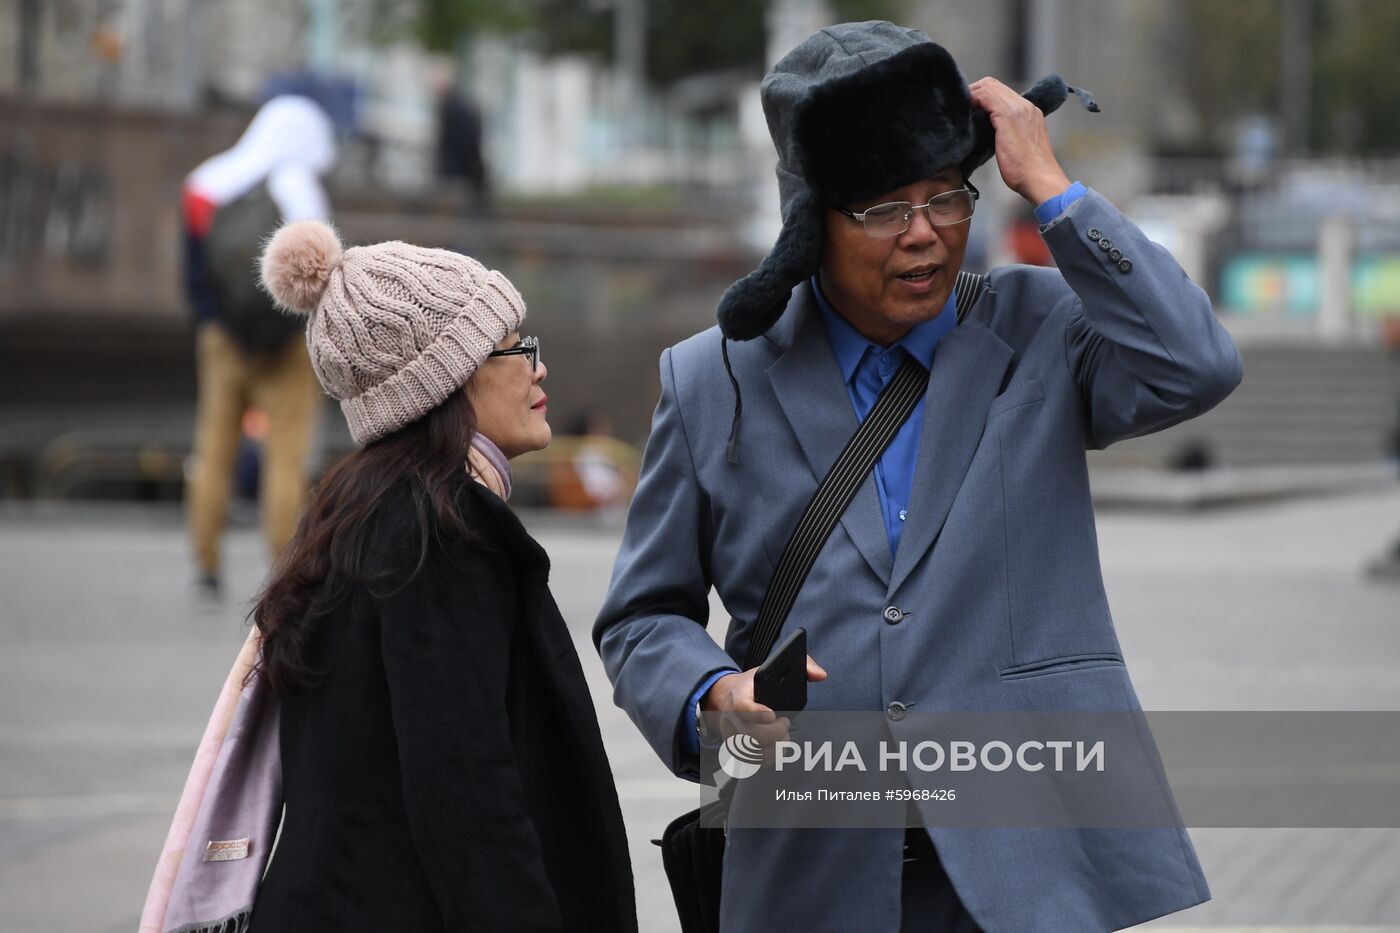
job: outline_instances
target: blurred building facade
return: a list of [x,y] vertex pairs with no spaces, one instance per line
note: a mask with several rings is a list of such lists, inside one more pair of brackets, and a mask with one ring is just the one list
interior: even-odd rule
[[255,101],[268,74],[300,68],[305,56],[306,10],[297,4],[258,0],[214,3],[196,0],[13,0],[0,15],[0,46],[14,51],[5,57],[14,67],[0,69],[0,94],[54,102],[104,102],[115,105],[190,110],[202,104],[211,92],[242,103]]
[[[0,46],[13,49],[12,67],[0,70],[0,94],[53,102],[100,101],[116,105],[190,110],[217,98],[253,106],[266,91],[269,76],[307,69],[349,76],[359,84],[366,99],[360,126],[400,155],[386,167],[387,180],[402,187],[427,180],[404,167],[403,149],[429,149],[433,133],[428,75],[434,58],[409,44],[382,39],[371,0],[208,2],[204,0],[17,0],[0,13]],[[662,92],[627,90],[610,67],[579,55],[543,59],[524,38],[482,37],[467,45],[464,86],[486,112],[487,142],[504,189],[558,193],[623,183],[665,183],[690,176],[718,189],[743,178],[735,162],[743,155],[740,109],[755,98],[756,81],[729,74],[698,77]],[[992,0],[972,7],[949,0],[910,3],[907,20],[955,51],[969,78],[990,73],[1022,85],[1051,70],[1094,90],[1106,104],[1103,115],[1056,128],[1057,140],[1066,158],[1082,164],[1107,192],[1129,196],[1142,188],[1146,140],[1175,123],[1187,122],[1163,60],[1171,12],[1150,3],[1095,4],[1085,0]],[[770,5],[770,62],[833,14],[818,0],[775,0]]]
[[[759,105],[757,73],[703,73],[652,89],[594,56],[541,54],[529,35],[478,35],[443,57],[385,27],[376,0],[101,0],[16,0],[0,8],[0,475],[9,448],[30,458],[105,405],[109,424],[149,425],[154,410],[178,440],[192,393],[188,324],[179,291],[178,187],[184,172],[234,138],[257,103],[274,88],[332,88],[346,144],[332,186],[339,221],[351,240],[397,238],[470,250],[508,272],[530,299],[532,326],[580,362],[552,369],[556,396],[610,416],[622,437],[643,438],[655,392],[654,353],[710,323],[717,295],[767,248],[778,227],[774,156]],[[970,80],[989,73],[1020,87],[1051,71],[1093,92],[1104,110],[1091,116],[1071,101],[1049,123],[1066,170],[1123,206],[1211,293],[1228,324],[1285,388],[1217,427],[1211,444],[1237,462],[1265,449],[1273,459],[1377,456],[1390,393],[1378,332],[1400,309],[1400,164],[1392,159],[1314,158],[1299,150],[1282,107],[1232,127],[1224,156],[1192,153],[1204,125],[1189,84],[1193,40],[1176,7],[1142,0],[1109,4],[1087,0],[917,0],[903,19],[952,49]],[[436,76],[447,69],[483,113],[485,153],[500,203],[490,219],[463,220],[458,194],[432,178]],[[984,196],[973,230],[976,261],[988,266],[1009,258],[1005,230],[1029,209],[997,182],[989,164],[978,176]],[[835,16],[822,0],[768,0],[766,57],[769,64]],[[1320,343],[1360,356],[1297,381],[1306,399],[1289,401],[1287,374],[1305,365],[1293,351]],[[1292,446],[1220,441],[1290,417],[1298,440]],[[1130,459],[1162,462],[1177,441],[1127,451]],[[1329,442],[1324,427],[1346,422],[1352,434]],[[76,330],[88,337],[75,357],[71,336]]]

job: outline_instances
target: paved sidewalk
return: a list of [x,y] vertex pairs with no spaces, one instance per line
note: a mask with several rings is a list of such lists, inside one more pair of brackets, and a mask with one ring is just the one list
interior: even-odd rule
[[[0,521],[0,872],[0,929],[91,932],[132,931],[171,809],[214,695],[243,635],[241,604],[204,608],[191,590],[183,536],[167,514],[125,511],[100,519],[28,519],[9,512]],[[1193,514],[1113,512],[1100,516],[1100,540],[1109,591],[1123,646],[1144,706],[1150,709],[1400,709],[1400,586],[1368,583],[1360,569],[1400,528],[1400,491],[1394,489]],[[1152,933],[1236,930],[1323,933],[1400,930],[1400,830],[1277,830],[1193,830],[1215,897],[1210,904],[1146,925]],[[665,771],[612,700],[587,634],[616,553],[617,532],[542,526],[538,533],[554,562],[554,590],[573,630],[591,684],[628,821],[643,931],[677,930],[657,851],[648,842],[673,815],[694,804],[694,790]],[[265,570],[257,538],[243,530],[230,537],[230,592],[250,596]],[[712,627],[717,635],[726,616],[715,606]]]
[[1398,471],[1394,462],[1384,462],[1357,464],[1257,466],[1234,468],[1226,467],[1197,472],[1125,467],[1091,468],[1091,487],[1094,504],[1099,508],[1162,509],[1201,509],[1321,495],[1385,491],[1395,485]]

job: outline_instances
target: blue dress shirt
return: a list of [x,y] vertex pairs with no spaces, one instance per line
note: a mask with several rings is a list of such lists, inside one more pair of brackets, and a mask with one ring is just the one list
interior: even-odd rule
[[[822,314],[827,334],[858,419],[863,421],[879,394],[902,363],[906,354],[910,354],[931,371],[937,341],[956,325],[955,294],[934,319],[915,326],[906,336],[889,348],[880,347],[862,336],[831,307],[814,276],[810,283]],[[896,553],[911,494],[926,402],[922,399],[875,466],[877,490],[892,554]],[[740,671],[735,668],[716,671],[706,676],[692,695],[684,711],[682,739],[691,753],[698,753],[697,704],[720,677]],[[1086,187],[1076,180],[1067,190],[1034,208],[1039,225],[1047,226],[1087,193]]]
[[[811,283],[835,357],[858,421],[863,421],[906,357],[912,356],[927,369],[932,369],[936,345],[956,324],[956,293],[951,294],[936,317],[916,325],[901,339],[889,347],[881,347],[863,336],[830,305],[814,275]],[[896,554],[912,490],[926,400],[922,398],[877,462],[875,472],[878,496],[892,554]]]
[[1042,226],[1048,225],[1088,192],[1082,183],[1075,181],[1071,186],[1059,195],[1051,198],[1036,207],[1034,212],[1038,222]]

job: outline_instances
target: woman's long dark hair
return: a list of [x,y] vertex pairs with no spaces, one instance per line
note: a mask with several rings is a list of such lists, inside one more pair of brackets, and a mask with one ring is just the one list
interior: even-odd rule
[[394,433],[349,454],[332,466],[318,483],[290,543],[278,559],[250,614],[262,634],[262,653],[258,668],[275,694],[285,694],[310,685],[318,673],[307,662],[308,647],[318,621],[333,610],[354,584],[371,580],[378,568],[365,567],[366,548],[381,504],[388,492],[405,483],[416,506],[420,545],[419,568],[425,558],[430,534],[467,535],[459,495],[473,480],[466,467],[476,424],[475,412],[466,392],[460,390],[419,420]]

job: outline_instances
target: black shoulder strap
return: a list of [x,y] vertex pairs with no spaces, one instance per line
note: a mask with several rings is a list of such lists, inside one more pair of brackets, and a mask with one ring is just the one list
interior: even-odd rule
[[[876,402],[817,489],[788,540],[764,598],[744,660],[744,670],[758,666],[769,654],[816,558],[864,480],[926,392],[930,372],[910,356],[906,360]],[[957,316],[960,323],[986,289],[983,276],[960,271],[955,287]]]
[[955,309],[958,321],[962,322],[975,304],[987,290],[984,275],[960,270],[955,283],[955,294],[956,298]]

